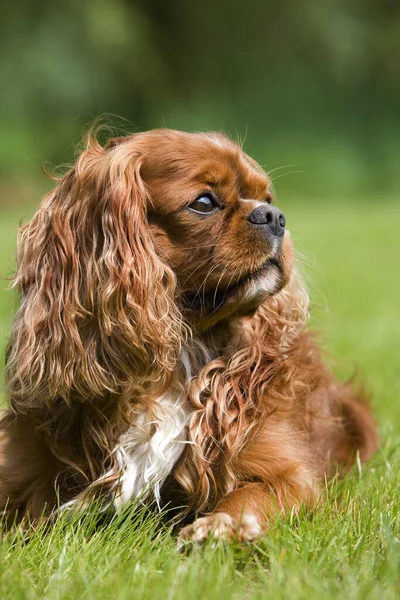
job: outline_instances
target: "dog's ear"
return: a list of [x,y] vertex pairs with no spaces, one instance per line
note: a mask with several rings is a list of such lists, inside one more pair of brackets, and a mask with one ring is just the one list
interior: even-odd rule
[[36,406],[51,402],[56,398],[85,400],[111,393],[132,393],[135,387],[146,386],[146,376],[161,384],[174,367],[182,338],[182,322],[175,301],[175,275],[161,260],[155,251],[147,221],[146,212],[149,196],[141,176],[141,153],[133,139],[124,138],[126,143],[105,148],[92,138],[74,166],[45,198],[33,219],[20,230],[18,263],[15,284],[21,295],[21,304],[15,318],[10,342],[6,372],[9,392],[14,405]]

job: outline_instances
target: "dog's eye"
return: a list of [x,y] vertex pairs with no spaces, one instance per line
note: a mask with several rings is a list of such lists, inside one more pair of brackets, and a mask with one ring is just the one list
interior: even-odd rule
[[269,193],[266,197],[265,201],[267,202],[265,203],[271,204],[272,202],[272,197]]
[[209,195],[202,195],[189,205],[190,209],[196,212],[204,214],[213,212],[217,206],[213,198]]

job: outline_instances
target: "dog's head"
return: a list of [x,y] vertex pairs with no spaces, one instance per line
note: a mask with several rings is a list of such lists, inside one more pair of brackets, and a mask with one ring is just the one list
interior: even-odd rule
[[266,297],[279,291],[288,280],[291,267],[291,244],[285,229],[285,217],[274,205],[270,181],[258,164],[244,153],[239,146],[221,134],[192,134],[169,131],[157,131],[150,134],[143,172],[152,200],[148,210],[149,223],[157,252],[174,271],[177,281],[177,290],[184,308],[197,327],[205,329],[220,319],[253,311]]
[[281,290],[289,280],[292,261],[291,245],[283,214],[274,206],[269,179],[259,165],[224,135],[156,130],[111,140],[104,148],[92,136],[75,165],[44,200],[38,212],[22,230],[16,284],[22,295],[21,306],[15,320],[8,362],[8,377],[14,399],[68,397],[74,394],[81,398],[103,395],[105,390],[119,392],[132,385],[152,367],[152,381],[162,380],[164,371],[172,371],[187,327],[203,332],[220,321],[251,314],[261,304]]
[[145,200],[146,217],[156,253],[172,270],[176,278],[176,295],[178,303],[188,321],[198,329],[205,330],[220,320],[251,313],[269,296],[279,292],[289,279],[292,260],[290,237],[285,229],[285,217],[274,204],[270,181],[260,166],[242,151],[240,147],[222,134],[189,133],[167,130],[157,130],[120,139],[110,143],[115,155],[137,152],[137,160],[140,164],[140,176],[145,184],[148,194]]

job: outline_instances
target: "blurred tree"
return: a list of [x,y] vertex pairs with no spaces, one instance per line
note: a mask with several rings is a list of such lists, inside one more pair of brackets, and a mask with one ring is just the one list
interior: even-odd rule
[[27,175],[44,161],[71,160],[72,142],[76,142],[84,124],[103,112],[121,115],[133,124],[126,129],[165,126],[192,129],[223,129],[248,138],[247,147],[269,166],[289,162],[306,164],[311,177],[288,184],[310,191],[310,179],[319,180],[313,192],[329,188],[338,194],[343,187],[360,194],[379,185],[392,189],[399,176],[394,153],[399,150],[400,41],[400,3],[394,0],[305,0],[269,1],[205,0],[201,2],[148,0],[36,0],[19,0],[18,5],[8,1],[0,5],[1,94],[0,99],[0,179],[23,172]]

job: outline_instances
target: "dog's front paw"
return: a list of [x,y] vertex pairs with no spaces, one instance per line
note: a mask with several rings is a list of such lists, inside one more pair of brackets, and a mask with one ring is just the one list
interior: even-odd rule
[[212,513],[210,515],[196,519],[193,523],[185,527],[180,531],[178,539],[178,546],[182,547],[185,542],[192,542],[201,543],[211,536],[216,540],[245,542],[253,541],[261,535],[262,529],[256,516],[250,513],[243,514],[238,522],[233,519],[228,513]]

